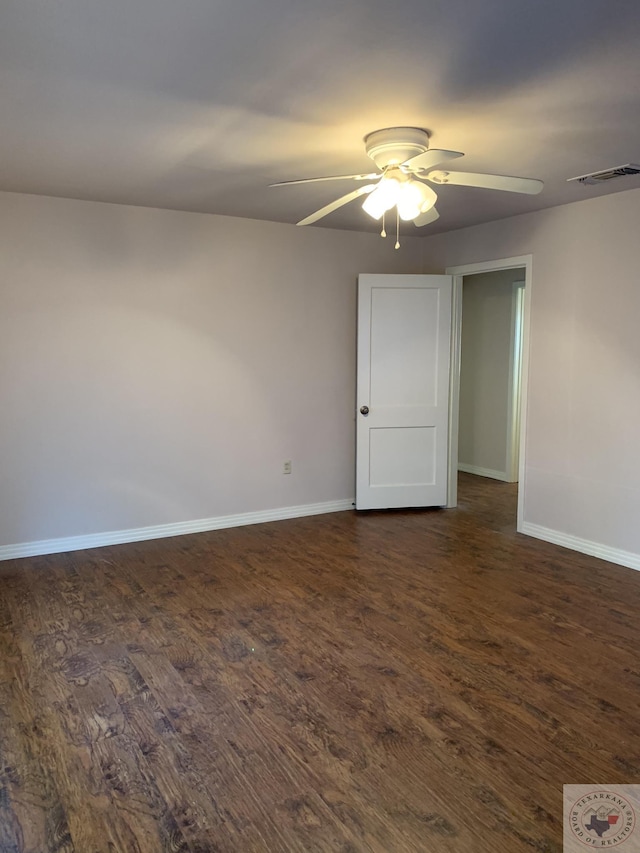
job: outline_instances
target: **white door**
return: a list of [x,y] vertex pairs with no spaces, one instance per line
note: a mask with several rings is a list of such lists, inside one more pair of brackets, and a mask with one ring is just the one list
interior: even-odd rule
[[447,501],[448,441],[452,277],[447,275],[366,275],[358,276],[358,345],[356,507],[360,509],[445,505]]

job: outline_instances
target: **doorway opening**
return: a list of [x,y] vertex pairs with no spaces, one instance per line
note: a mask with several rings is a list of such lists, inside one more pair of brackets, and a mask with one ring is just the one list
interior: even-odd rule
[[454,276],[452,338],[452,371],[451,375],[448,507],[457,506],[458,471],[468,479],[469,474],[515,484],[512,489],[517,489],[517,530],[521,528],[524,511],[525,442],[529,315],[531,295],[531,255],[447,269]]
[[520,366],[524,275],[522,269],[514,269],[463,276],[458,452],[458,470],[511,483],[518,481]]

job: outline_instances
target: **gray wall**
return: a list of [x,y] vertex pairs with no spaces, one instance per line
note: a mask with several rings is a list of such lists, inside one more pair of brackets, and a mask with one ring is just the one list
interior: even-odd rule
[[[376,236],[193,214],[9,194],[0,195],[0,464],[0,545],[352,498],[354,483],[355,283],[359,272],[440,272],[450,266],[533,253],[530,355],[524,510],[529,529],[557,531],[569,545],[589,540],[640,561],[640,454],[637,437],[640,418],[640,291],[637,260],[637,224],[640,220],[640,189],[432,237],[405,239],[401,251]],[[293,459],[294,473],[288,478],[280,474],[283,459]]]
[[533,263],[525,477],[523,481],[525,522],[537,528],[560,532],[568,545],[589,541],[623,552],[616,557],[640,568],[640,451],[637,437],[640,418],[640,290],[638,268],[638,224],[640,220],[640,190],[635,189],[424,239],[426,272],[439,272],[449,266],[488,261],[532,253]]
[[[0,195],[0,462],[0,546],[353,498],[354,491],[355,317],[358,272],[421,272],[421,239],[404,238],[401,252],[377,236],[238,219],[5,193]],[[293,474],[282,476],[283,460],[293,461]]]
[[513,312],[513,282],[524,279],[524,271],[505,270],[466,276],[463,283],[461,358],[459,416],[459,469],[504,480],[508,477],[508,432],[511,376]]

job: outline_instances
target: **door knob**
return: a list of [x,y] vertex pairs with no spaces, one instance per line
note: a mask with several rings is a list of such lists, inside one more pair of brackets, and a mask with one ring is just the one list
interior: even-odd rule
[[365,405],[363,405],[360,409],[360,413],[365,416],[368,415],[369,411],[369,407]]

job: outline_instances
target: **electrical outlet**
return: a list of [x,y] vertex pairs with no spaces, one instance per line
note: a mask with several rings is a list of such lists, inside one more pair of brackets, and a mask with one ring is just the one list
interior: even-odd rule
[[288,475],[286,474],[291,474],[292,470],[292,464],[291,460],[288,460],[283,462],[283,474]]

